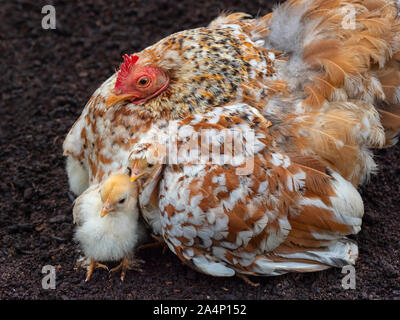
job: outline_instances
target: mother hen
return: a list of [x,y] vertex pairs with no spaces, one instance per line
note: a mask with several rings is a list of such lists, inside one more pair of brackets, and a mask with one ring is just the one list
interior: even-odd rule
[[[178,32],[134,55],[126,55],[119,71],[112,76],[95,92],[64,141],[64,153],[67,157],[67,170],[72,191],[80,195],[88,185],[101,182],[110,175],[126,166],[131,149],[137,143],[157,140],[157,132],[150,129],[156,126],[162,129],[172,120],[184,119],[197,114],[204,114],[221,106],[243,103],[255,109],[271,122],[268,132],[274,152],[314,159],[300,163],[307,168],[303,180],[307,182],[307,173],[314,168],[316,161],[326,167],[332,179],[330,189],[341,192],[334,183],[346,185],[348,191],[364,182],[376,168],[371,149],[395,145],[400,127],[400,30],[399,8],[397,1],[371,0],[290,0],[264,17],[252,19],[242,12],[218,17],[207,27]],[[309,225],[323,220],[323,205],[309,213]],[[350,202],[353,207],[359,207],[358,193]],[[338,206],[345,211],[348,206]]]

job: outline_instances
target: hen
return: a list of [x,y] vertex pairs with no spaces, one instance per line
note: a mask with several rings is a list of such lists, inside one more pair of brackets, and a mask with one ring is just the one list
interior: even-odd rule
[[122,260],[119,266],[115,267],[110,271],[122,270],[121,277],[123,281],[127,270],[131,268],[138,270],[138,264],[139,260],[134,260],[134,249],[145,234],[144,227],[139,220],[139,211],[137,206],[138,192],[136,183],[131,183],[128,175],[116,174],[109,178],[100,186],[94,185],[87,190],[77,198],[73,211],[74,221],[77,225],[74,238],[80,245],[85,255],[86,260],[84,264],[88,264],[87,271],[86,281],[89,281],[95,268],[103,268],[109,270],[106,266],[97,261],[117,261]]
[[[191,164],[178,168],[172,167],[163,173],[156,172],[151,181],[161,181],[161,185],[146,185],[153,217],[157,218],[157,208],[163,212],[154,227],[168,238],[169,246],[183,259],[193,263],[194,256],[203,267],[217,261],[236,266],[232,270],[243,273],[276,274],[289,270],[317,270],[328,266],[355,262],[356,246],[343,238],[346,234],[359,232],[363,205],[354,187],[365,181],[376,168],[371,149],[395,145],[400,127],[400,30],[399,8],[396,1],[290,0],[264,17],[252,19],[242,12],[219,17],[207,27],[183,31],[172,35],[134,55],[126,55],[119,71],[109,78],[93,95],[64,142],[64,153],[68,158],[67,168],[71,189],[79,194],[87,185],[98,183],[127,165],[130,152],[136,143],[150,143],[159,141],[158,135],[173,121],[187,121],[180,125],[189,124],[194,116],[225,106],[247,105],[245,113],[255,110],[270,124],[263,134],[267,137],[254,164],[254,173],[245,179],[237,177],[222,165],[201,168],[200,177],[207,172],[207,180],[202,182],[210,197],[223,187],[231,191],[231,203],[226,203],[235,222],[228,225],[225,250],[240,244],[242,257],[226,256],[224,252],[201,254],[200,238],[188,227],[190,236],[180,243],[196,243],[197,247],[186,246],[184,251],[172,241],[181,231],[169,233],[167,214],[177,214],[181,220],[184,211],[175,213],[180,204],[187,210],[197,210],[202,217],[210,215],[213,208],[221,208],[221,198],[211,199],[202,207],[186,202],[188,198],[174,200],[172,209],[168,206],[172,192],[186,194],[194,191],[186,186],[197,179],[190,170]],[[245,221],[258,206],[270,206],[263,219],[274,227],[266,233]],[[265,259],[282,263],[280,268],[271,268],[265,260],[255,269],[246,269],[250,261],[254,262],[261,249]],[[236,198],[234,191],[239,188],[238,181],[242,181],[249,195]],[[168,170],[171,179],[188,170],[190,174],[166,185]],[[172,219],[169,228],[182,228],[187,225],[182,219],[177,226]],[[214,230],[203,222],[207,239]],[[230,276],[233,272],[216,266],[220,270]],[[259,181],[265,182],[262,188],[254,189]],[[240,268],[236,265],[239,258],[245,260]],[[225,185],[222,185],[221,173],[225,173]],[[251,121],[246,120],[244,124],[251,127]],[[231,129],[224,122],[221,128]],[[167,200],[160,198],[163,191]],[[334,258],[338,252],[341,258]]]

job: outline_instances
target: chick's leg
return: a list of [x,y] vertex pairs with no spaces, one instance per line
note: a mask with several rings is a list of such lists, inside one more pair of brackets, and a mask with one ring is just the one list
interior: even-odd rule
[[123,281],[125,277],[127,269],[128,270],[134,270],[140,272],[142,272],[141,266],[144,262],[143,260],[135,258],[134,257],[133,255],[128,255],[124,257],[119,265],[110,270],[110,272],[114,272],[120,270],[121,268],[121,278],[120,276],[121,281]]
[[107,271],[109,270],[107,266],[103,264],[98,263],[96,260],[92,259],[91,258],[90,263],[87,267],[87,273],[85,281],[88,282],[90,279],[92,275],[94,270],[97,268],[102,268],[107,270]]

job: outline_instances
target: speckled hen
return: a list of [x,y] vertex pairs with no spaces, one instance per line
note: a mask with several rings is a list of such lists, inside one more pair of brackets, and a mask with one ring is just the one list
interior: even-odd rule
[[[190,192],[185,187],[197,178],[183,175],[180,182],[156,185],[153,207],[161,210],[159,230],[168,240],[171,249],[182,259],[196,265],[194,258],[200,263],[221,263],[234,272],[266,275],[279,274],[286,270],[309,271],[355,261],[356,247],[343,237],[360,230],[362,203],[355,187],[366,181],[376,167],[371,150],[396,144],[400,125],[400,28],[399,9],[397,1],[290,0],[264,17],[253,19],[242,13],[219,17],[206,27],[176,33],[137,53],[125,56],[119,71],[112,76],[95,92],[65,140],[64,147],[71,190],[78,194],[91,184],[100,182],[113,173],[127,166],[129,155],[136,144],[157,142],[160,133],[173,121],[192,121],[190,117],[203,116],[220,108],[246,105],[244,112],[256,113],[268,123],[268,128],[257,128],[265,137],[260,157],[256,157],[254,172],[243,180],[222,165],[204,170],[208,173],[206,188],[211,188],[208,196],[215,196],[215,188],[229,188],[231,194],[243,182],[249,194],[233,197],[223,210],[234,210],[227,216],[235,219],[234,229],[226,231],[223,250],[211,240],[210,250],[203,254],[199,235],[181,243],[193,243],[198,247],[183,249],[173,243],[165,214],[174,214],[178,207],[187,205],[187,199],[175,199],[174,208],[170,209],[161,194],[173,192]],[[195,206],[201,217],[212,219],[211,208],[221,208],[221,203],[209,200],[206,204]],[[259,255],[275,264],[280,260],[285,267],[273,268],[264,260],[254,267]],[[237,250],[239,244],[241,257],[227,255],[224,250]],[[265,188],[255,188],[258,172]],[[191,217],[187,212],[180,222],[182,228]],[[155,175],[164,182],[169,170]],[[223,173],[228,184],[217,186]],[[233,275],[231,271],[218,268],[222,275]],[[256,211],[259,225],[251,216]],[[305,263],[309,266],[295,267],[296,263]],[[230,129],[221,119],[217,123]],[[204,223],[204,232],[212,233]],[[191,163],[179,170],[189,170]],[[259,216],[262,209],[266,209],[263,217]],[[246,263],[237,266],[241,258]],[[251,128],[251,120],[244,122]],[[265,222],[266,231],[260,230]]]

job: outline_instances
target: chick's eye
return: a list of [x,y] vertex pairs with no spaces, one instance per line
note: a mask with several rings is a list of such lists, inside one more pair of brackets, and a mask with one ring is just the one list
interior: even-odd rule
[[145,76],[143,76],[138,79],[137,83],[139,87],[147,87],[150,85],[150,81],[151,82],[149,77]]
[[126,199],[124,198],[120,200],[119,203],[119,204],[123,204],[124,203]]

